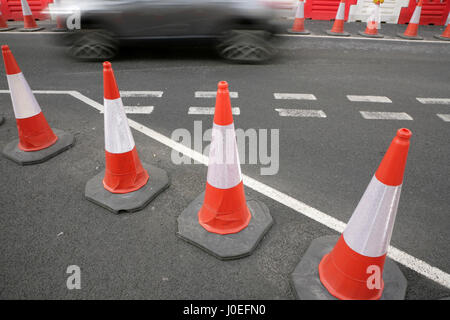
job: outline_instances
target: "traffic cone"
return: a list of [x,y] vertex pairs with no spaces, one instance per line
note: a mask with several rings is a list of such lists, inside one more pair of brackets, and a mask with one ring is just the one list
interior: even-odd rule
[[309,31],[305,29],[304,24],[305,19],[304,16],[304,0],[299,0],[296,12],[294,23],[291,29],[288,30],[289,33],[301,34],[306,35],[311,33]]
[[[88,181],[85,190],[85,195],[87,199],[116,213],[137,211],[142,209],[170,184],[167,173],[163,170],[148,164],[141,163],[123,106],[112,68],[110,62],[103,62],[104,88],[104,109],[105,155],[106,169]],[[153,175],[150,179],[149,172]]]
[[0,32],[1,32],[12,30],[16,28],[13,27],[9,27],[7,23],[3,17],[1,10],[0,12]]
[[378,30],[380,26],[380,4],[381,3],[378,2],[374,3],[373,11],[369,18],[367,22],[366,30],[364,32],[360,31],[358,33],[363,36],[365,37],[376,38],[383,38],[384,36],[378,33]]
[[439,39],[442,40],[450,41],[450,11],[447,17],[446,23],[445,25],[446,27],[444,31],[441,35],[435,35],[434,37]]
[[[386,256],[392,234],[399,201],[410,141],[411,133],[408,129],[403,128],[398,130],[379,167],[362,197],[344,231],[337,241],[334,237],[326,241],[322,239],[311,245],[308,255],[309,263],[295,269],[293,276],[294,282],[298,282],[297,294],[302,295],[299,290],[307,290],[312,296],[314,291],[315,297],[329,298],[329,294],[339,299],[352,300],[379,300],[383,294],[385,299],[402,299],[406,290],[406,281],[397,266],[390,260],[388,267]],[[316,281],[308,288],[304,288],[301,280],[308,276],[312,277],[313,273]],[[313,272],[310,268],[319,268]],[[332,244],[336,243],[331,252]]]
[[[65,17],[59,13],[57,14],[56,15],[56,28],[53,28],[52,31],[57,32],[64,32],[68,30],[66,24],[66,22]],[[61,0],[54,0],[53,3],[53,7],[58,8]]]
[[350,36],[350,34],[349,33],[344,31],[345,11],[345,0],[341,0],[339,4],[338,10],[336,16],[332,29],[326,31],[327,34],[335,36]]
[[29,6],[27,0],[21,0],[22,11],[24,20],[24,28],[19,29],[19,31],[25,32],[29,32],[38,31],[44,29],[43,27],[39,27],[36,23]]
[[3,151],[3,154],[10,159],[22,165],[38,163],[43,162],[61,152],[71,147],[74,143],[74,139],[73,135],[57,129],[52,130],[45,118],[38,103],[35,98],[14,57],[10,49],[7,45],[2,45],[2,52],[14,111],[18,130],[19,139],[13,141],[7,145]]
[[397,35],[402,38],[406,39],[417,40],[423,40],[423,37],[422,37],[418,35],[418,31],[421,13],[422,5],[423,0],[419,0],[418,4],[417,4],[413,14],[405,31],[403,34],[399,33]]
[[[227,82],[221,81],[218,85],[209,157],[206,190],[191,203],[183,212],[178,219],[178,235],[189,242],[194,244],[214,255],[220,259],[234,259],[250,255],[273,222],[268,209],[263,203],[255,200],[246,200],[235,135],[233,118]],[[224,235],[234,234],[231,238]]]

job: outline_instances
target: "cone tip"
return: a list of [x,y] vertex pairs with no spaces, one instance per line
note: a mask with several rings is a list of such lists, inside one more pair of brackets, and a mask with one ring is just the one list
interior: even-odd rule
[[397,131],[397,137],[400,138],[407,140],[411,139],[412,133],[409,129],[405,128],[402,128]]
[[112,66],[110,62],[109,61],[105,61],[104,63],[103,61],[103,65],[104,71],[109,70],[113,69],[112,68]]
[[228,89],[228,83],[225,81],[220,81],[218,84],[218,89]]
[[2,45],[1,48],[2,48],[2,52],[6,52],[11,50],[10,49],[8,45]]

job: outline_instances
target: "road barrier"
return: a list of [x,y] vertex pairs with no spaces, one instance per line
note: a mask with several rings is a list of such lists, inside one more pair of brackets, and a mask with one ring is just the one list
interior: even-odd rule
[[1,10],[0,13],[0,32],[5,31],[13,30],[15,28],[13,27],[9,27],[3,16]]
[[349,33],[344,31],[345,11],[345,0],[341,0],[336,14],[336,17],[331,30],[326,30],[327,34],[334,36],[350,36],[350,34]]
[[309,31],[305,29],[304,22],[305,21],[304,14],[304,2],[303,0],[299,0],[294,21],[292,28],[288,30],[289,33],[302,34],[310,34],[310,32]]

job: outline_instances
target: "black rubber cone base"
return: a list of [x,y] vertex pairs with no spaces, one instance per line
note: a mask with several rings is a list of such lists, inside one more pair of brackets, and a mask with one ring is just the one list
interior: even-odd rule
[[38,27],[36,28],[22,28],[18,29],[18,31],[23,32],[32,32],[39,31],[44,29],[44,27]]
[[6,28],[0,28],[0,32],[4,32],[13,30],[16,28],[14,27],[8,27]]
[[[330,252],[334,247],[339,237],[337,236],[325,236],[313,240],[310,246],[291,275],[291,285],[298,298],[304,300],[338,300],[332,296],[322,284],[319,278],[318,266],[324,255]],[[384,289],[380,300],[404,300],[405,298],[407,283],[406,279],[396,263],[391,259],[386,257],[383,273]]]
[[290,29],[288,29],[287,32],[291,34],[306,35],[312,34],[311,33],[310,31],[305,29],[304,31],[297,31]]
[[105,169],[88,181],[85,188],[85,197],[96,204],[115,213],[135,212],[143,209],[159,194],[169,186],[169,178],[167,172],[152,165],[142,163],[143,166],[147,171],[150,177],[146,185],[135,191],[124,194],[111,193],[104,188],[103,183],[105,173]]
[[273,224],[273,220],[266,205],[259,201],[247,198],[247,205],[252,216],[249,225],[238,233],[223,235],[209,232],[200,225],[198,219],[198,213],[204,201],[204,191],[184,210],[178,218],[178,229],[177,236],[202,249],[221,260],[229,260],[236,259],[251,255],[263,237]]
[[446,41],[450,41],[450,38],[446,37],[442,37],[441,35],[434,35],[435,38]]
[[367,34],[363,31],[359,31],[358,34],[365,37],[372,38],[382,38],[385,36],[381,34],[376,33],[378,34]]
[[18,148],[19,139],[15,139],[6,145],[3,150],[3,155],[7,158],[21,165],[29,165],[36,164],[44,162],[53,157],[72,147],[75,141],[74,136],[70,133],[57,129],[52,129],[54,134],[58,136],[58,140],[52,145],[42,150],[29,152],[23,151]]
[[402,33],[397,33],[397,36],[404,39],[417,40],[423,40],[424,38],[420,36],[407,36]]
[[328,35],[335,36],[346,36],[344,37],[350,36],[350,33],[343,31],[345,32],[340,33],[332,32],[331,30],[327,30],[326,32]]

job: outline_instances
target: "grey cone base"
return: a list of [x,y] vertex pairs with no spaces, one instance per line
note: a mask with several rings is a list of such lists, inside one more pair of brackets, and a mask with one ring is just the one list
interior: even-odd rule
[[450,41],[450,38],[443,37],[440,35],[434,35],[435,38],[446,41]]
[[401,33],[397,33],[397,36],[404,39],[417,40],[423,40],[424,38],[420,36],[405,36],[405,35]]
[[178,218],[178,229],[177,236],[207,252],[212,255],[221,260],[229,260],[241,258],[251,255],[263,237],[273,224],[273,220],[266,205],[256,200],[247,198],[247,205],[251,213],[252,217],[248,226],[244,229],[237,233],[224,235],[209,232],[200,225],[198,219],[198,213],[203,203],[205,193],[203,192],[184,210]]
[[345,32],[340,33],[336,33],[331,31],[332,30],[328,30],[325,32],[329,35],[334,36],[350,36],[350,33],[343,31]]
[[0,28],[0,32],[4,32],[13,30],[16,28],[14,27],[8,27],[6,28]]
[[360,34],[362,36],[370,38],[382,38],[385,36],[381,34],[370,35],[372,34],[367,34],[363,31],[359,31],[358,34]]
[[143,209],[158,195],[168,187],[170,183],[167,172],[152,165],[142,163],[144,169],[146,169],[150,177],[146,185],[135,191],[124,194],[120,194],[112,193],[106,190],[103,185],[105,170],[101,172],[88,181],[85,188],[85,197],[90,201],[112,212],[116,213],[135,212]]
[[32,32],[39,31],[44,29],[44,27],[38,27],[36,28],[22,28],[18,29],[18,31],[23,32]]
[[[324,255],[328,253],[334,248],[339,236],[325,236],[313,240],[310,246],[291,275],[291,283],[293,290],[298,298],[302,300],[338,300],[332,296],[322,284],[319,278],[318,266]],[[405,298],[407,283],[406,279],[401,271],[394,261],[386,257],[383,274],[384,288],[381,300],[404,300]]]
[[44,162],[53,157],[72,147],[75,141],[74,136],[70,133],[57,129],[52,129],[54,134],[58,136],[56,143],[42,150],[29,152],[23,151],[18,148],[19,139],[15,139],[6,145],[3,150],[3,155],[7,158],[21,165],[31,165],[40,163]]
[[311,33],[310,31],[305,29],[304,31],[295,31],[291,29],[288,29],[287,32],[291,34],[306,35],[312,34]]

